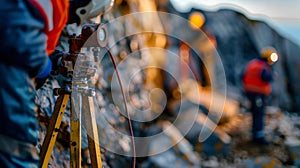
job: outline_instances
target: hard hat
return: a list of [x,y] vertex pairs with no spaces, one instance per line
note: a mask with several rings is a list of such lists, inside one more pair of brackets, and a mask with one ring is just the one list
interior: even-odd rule
[[189,16],[189,18],[190,26],[195,29],[199,29],[203,26],[205,22],[205,18],[203,14],[199,12],[192,12]]
[[102,14],[113,6],[114,0],[70,0],[69,17],[68,23],[70,24],[73,23],[81,24],[86,20],[97,16],[101,14]]
[[266,47],[262,49],[260,55],[261,53],[261,57],[267,60],[269,64],[273,64],[273,63],[277,62],[279,57],[277,51],[272,47]]

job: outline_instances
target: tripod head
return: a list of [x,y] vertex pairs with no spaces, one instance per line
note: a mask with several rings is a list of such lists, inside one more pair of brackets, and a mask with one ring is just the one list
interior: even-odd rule
[[51,74],[55,76],[61,86],[68,86],[73,84],[80,86],[86,85],[92,82],[92,77],[94,77],[96,73],[97,69],[96,64],[100,59],[100,52],[101,48],[106,46],[107,42],[107,31],[106,27],[102,24],[90,24],[82,26],[81,35],[74,34],[70,36],[68,41],[69,47],[69,51],[66,53],[60,53],[60,57],[57,61],[57,65],[55,69]]

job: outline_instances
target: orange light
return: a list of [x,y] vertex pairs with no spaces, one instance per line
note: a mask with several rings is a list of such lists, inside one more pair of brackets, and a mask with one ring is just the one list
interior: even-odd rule
[[194,29],[199,29],[204,25],[205,19],[205,18],[202,13],[198,12],[194,12],[189,16],[190,26]]

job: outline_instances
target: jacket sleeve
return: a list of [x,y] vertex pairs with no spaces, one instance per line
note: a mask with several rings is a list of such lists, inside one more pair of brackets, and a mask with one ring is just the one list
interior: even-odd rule
[[[68,18],[68,14],[69,0],[49,0],[45,1],[29,0],[36,8],[40,13],[45,23],[44,29],[44,33],[45,33],[47,37],[46,46],[45,48],[48,56],[52,53],[57,45],[59,37],[66,23]],[[39,78],[43,78],[47,77],[50,72],[52,68],[52,64],[50,59],[48,58],[45,62],[44,66],[41,68],[37,76],[35,77]]]
[[34,2],[45,2],[38,0],[24,0],[20,1],[0,1],[0,7],[1,11],[0,17],[5,19],[6,21],[0,23],[0,39],[3,43],[0,46],[1,51],[0,56],[0,61],[6,64],[12,65],[20,69],[27,71],[30,77],[36,77],[38,74],[44,77],[46,73],[50,72],[49,68],[51,68],[51,62],[47,56],[52,52],[56,45],[61,31],[66,23],[68,15],[68,0],[49,0],[53,5],[53,20],[54,24],[52,30],[48,31],[45,29],[46,21],[41,14],[40,9],[36,6]]
[[38,15],[38,11],[27,1],[0,1],[0,10],[2,11],[0,15],[1,18],[5,18],[6,21],[0,23],[0,39],[2,42],[0,46],[0,61],[8,65],[11,65],[19,69],[26,71],[30,77],[34,77],[49,63],[48,58],[46,52],[46,41],[47,37],[43,30],[44,28],[44,22],[40,16]]
[[[58,42],[61,32],[63,29],[68,19],[68,14],[69,0],[51,0],[53,11],[53,22],[52,20],[53,25],[53,29],[49,31],[46,30],[47,40],[47,44],[46,49],[48,56],[53,53],[54,50],[58,43]],[[50,72],[52,68],[52,63],[50,59],[48,57],[48,61],[36,77],[39,78],[46,78]]]
[[261,77],[263,81],[268,82],[274,81],[273,80],[273,76],[271,70],[269,70],[265,68],[264,68],[261,73]]

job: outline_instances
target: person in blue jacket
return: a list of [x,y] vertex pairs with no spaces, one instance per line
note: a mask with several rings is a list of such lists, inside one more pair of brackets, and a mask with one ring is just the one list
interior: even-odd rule
[[10,167],[39,167],[39,157],[38,152],[35,146],[38,140],[38,127],[35,101],[35,93],[34,78],[45,78],[51,70],[52,64],[48,56],[53,51],[58,39],[59,35],[67,20],[68,12],[68,0],[0,0],[0,39],[1,43],[0,48],[0,74],[1,78],[0,83],[0,168]]

